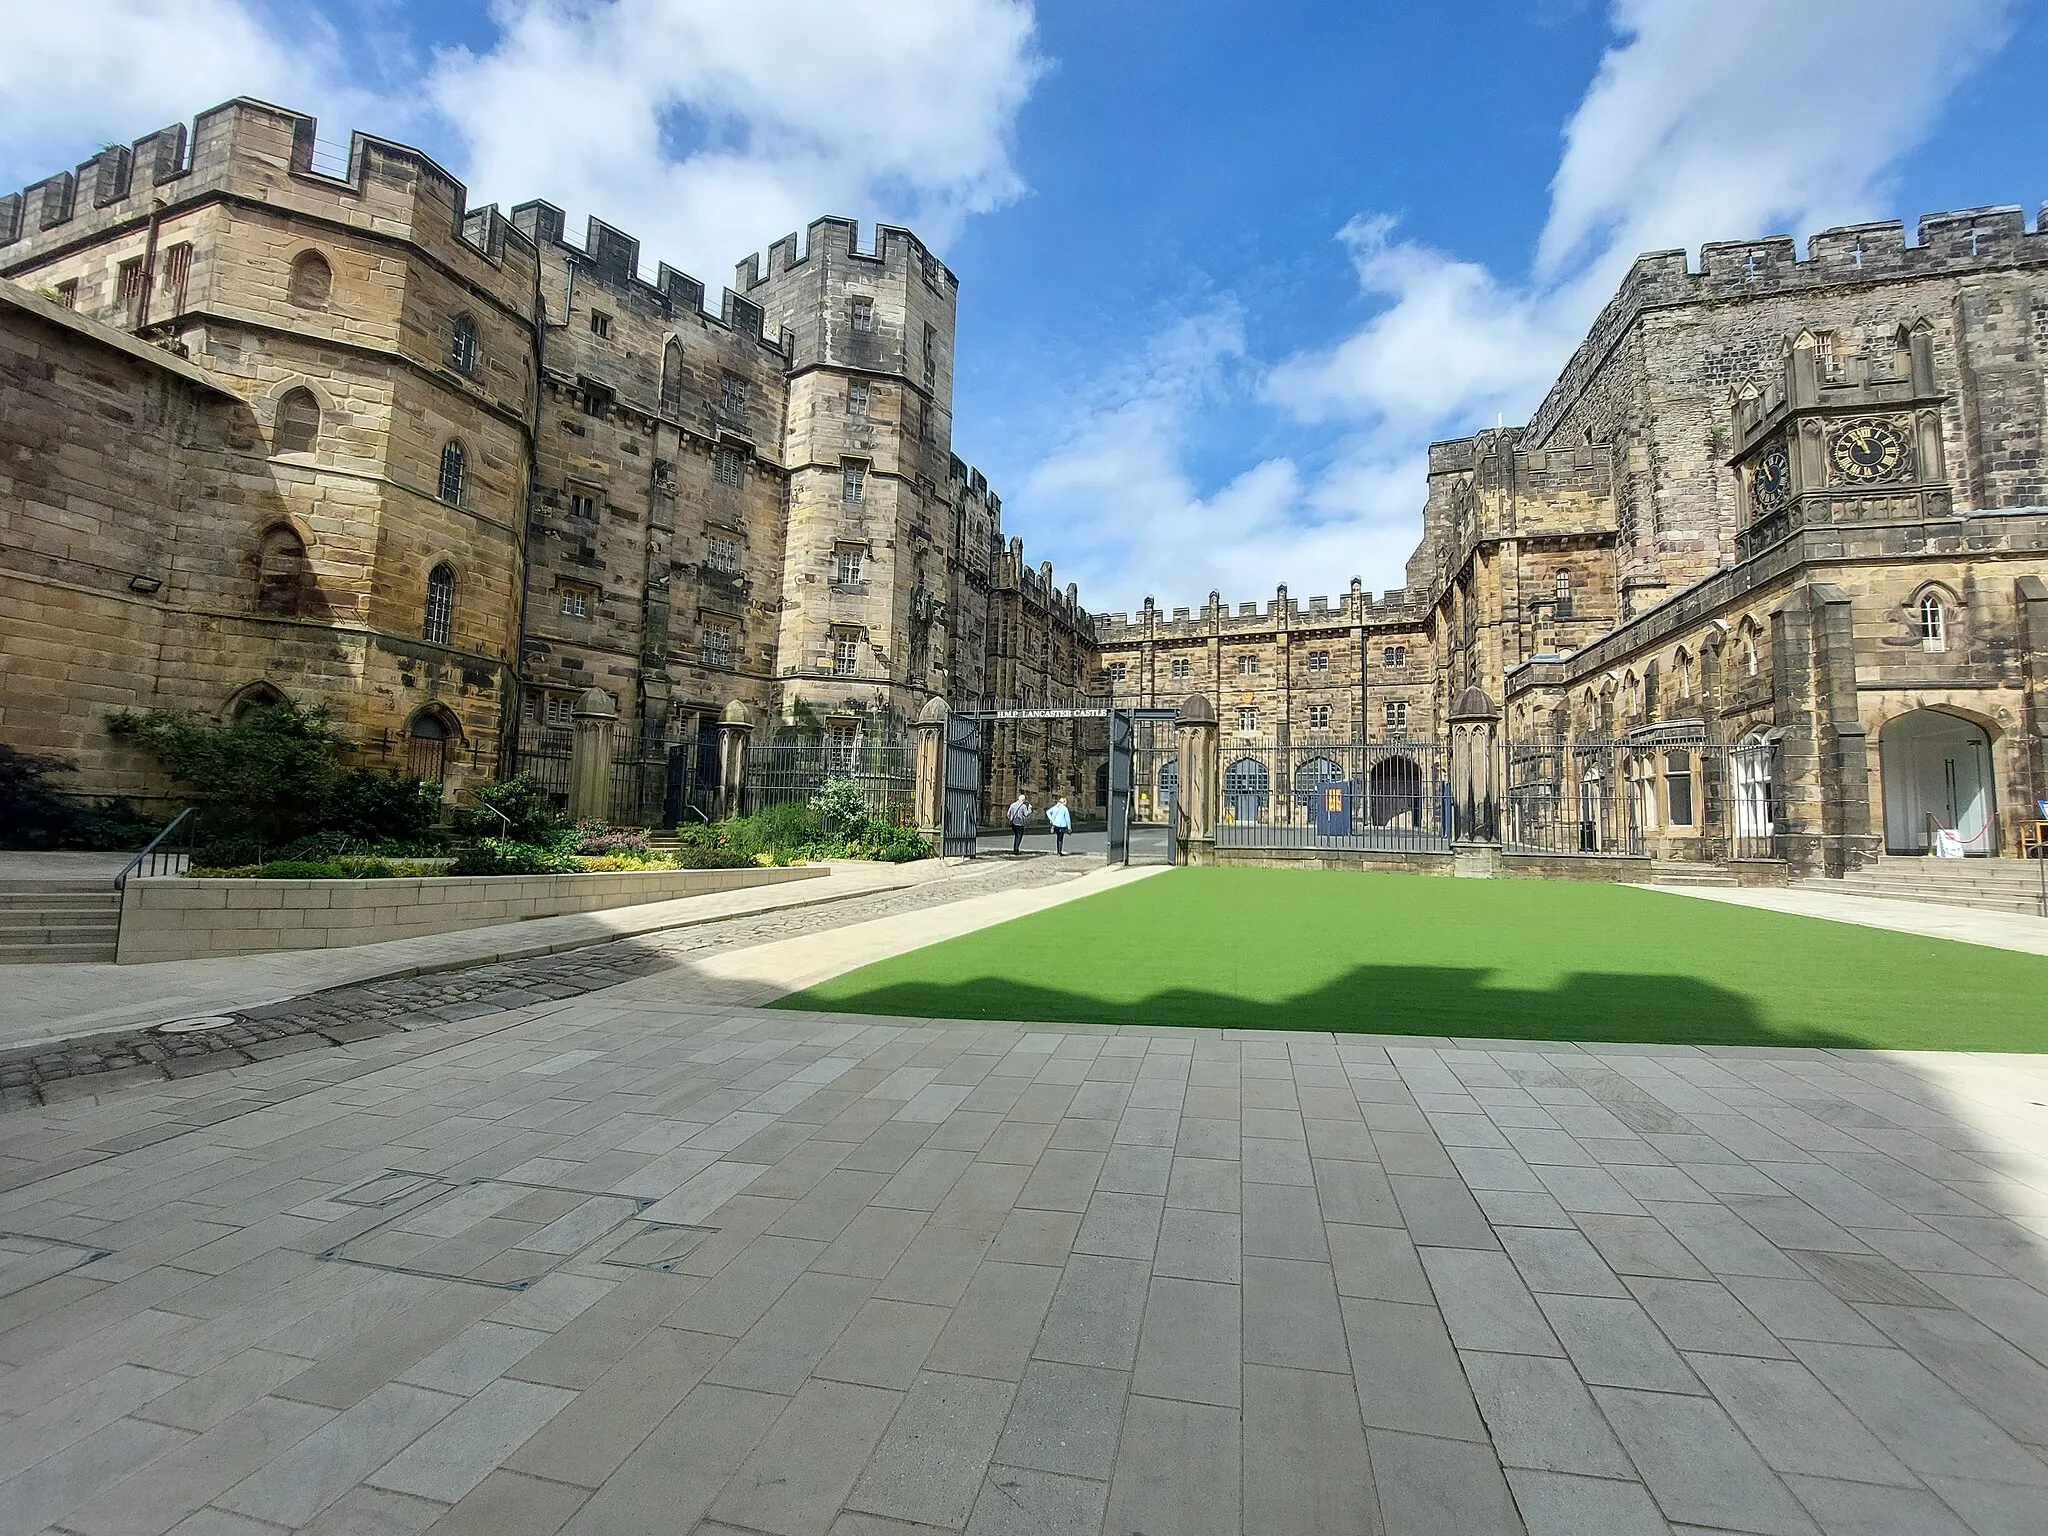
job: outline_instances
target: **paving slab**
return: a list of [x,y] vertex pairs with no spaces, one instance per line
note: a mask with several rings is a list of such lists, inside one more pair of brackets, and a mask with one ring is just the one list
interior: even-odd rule
[[[1152,1532],[1514,1533],[2032,1531],[2048,1487],[2048,1058],[1832,1051],[1697,1050],[868,1018],[758,1008],[798,982],[1030,906],[1022,890],[689,956],[658,975],[0,1118],[0,1531],[602,1533],[648,1529],[803,1536]],[[505,1280],[490,1266],[523,1242],[543,1272]]]

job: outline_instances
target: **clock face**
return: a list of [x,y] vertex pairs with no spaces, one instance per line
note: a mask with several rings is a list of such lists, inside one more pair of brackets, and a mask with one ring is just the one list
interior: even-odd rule
[[1834,435],[1829,447],[1830,459],[1837,473],[1846,481],[1857,483],[1873,483],[1891,478],[1899,472],[1907,459],[1908,444],[1905,434],[1893,423],[1881,421],[1868,421],[1851,424]]
[[1754,497],[1761,508],[1774,509],[1785,501],[1790,492],[1790,468],[1788,454],[1782,446],[1775,446],[1764,453],[1757,463],[1754,479]]

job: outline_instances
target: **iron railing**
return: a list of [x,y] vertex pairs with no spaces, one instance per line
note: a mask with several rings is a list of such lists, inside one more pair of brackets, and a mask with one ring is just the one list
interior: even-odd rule
[[198,827],[195,807],[185,807],[121,869],[112,882],[116,890],[123,890],[130,876],[147,877],[184,874],[191,865]]
[[1370,852],[1443,852],[1451,846],[1451,817],[1446,756],[1436,742],[1404,741],[1258,745],[1226,740],[1222,748],[1217,840],[1219,847],[1302,848]]
[[915,748],[904,744],[841,744],[827,739],[750,743],[746,749],[741,811],[750,815],[767,806],[808,802],[831,779],[849,779],[857,786],[871,814],[907,823],[913,813]]

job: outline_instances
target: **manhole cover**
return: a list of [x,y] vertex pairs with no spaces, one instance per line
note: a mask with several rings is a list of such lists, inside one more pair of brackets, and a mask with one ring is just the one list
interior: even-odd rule
[[195,1017],[168,1022],[157,1027],[155,1033],[174,1035],[209,1031],[236,1024],[237,1020],[233,1015],[212,1015]]

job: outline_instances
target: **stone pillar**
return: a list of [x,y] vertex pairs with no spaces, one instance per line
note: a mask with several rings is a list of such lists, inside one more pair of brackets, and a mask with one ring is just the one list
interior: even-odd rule
[[1781,749],[1787,826],[1787,858],[1797,872],[1841,876],[1877,856],[1879,839],[1872,833],[1869,754],[1866,730],[1859,711],[1851,604],[1846,594],[1831,584],[1811,583],[1794,591],[1772,615],[1773,710],[1779,723],[1792,726]]
[[1173,832],[1177,846],[1176,862],[1188,865],[1212,865],[1216,862],[1215,839],[1219,795],[1220,745],[1216,708],[1206,695],[1192,694],[1181,705],[1176,722],[1178,784]]
[[[1455,853],[1464,853],[1467,846],[1493,848],[1496,862],[1499,833],[1499,710],[1481,689],[1468,687],[1454,702],[1449,713],[1453,815],[1452,837]],[[1473,862],[1473,872],[1479,874],[1482,858]]]
[[721,819],[738,815],[741,810],[747,740],[753,727],[752,711],[744,704],[734,700],[726,706],[719,719],[719,782],[716,814]]
[[914,822],[919,834],[931,841],[936,852],[944,835],[948,708],[945,699],[934,697],[923,709],[917,722],[914,800]]
[[2048,582],[2035,575],[2019,577],[2016,588],[2021,624],[2020,636],[2024,668],[2023,750],[2027,779],[2022,796],[2015,797],[2009,788],[2005,798],[2009,805],[2017,798],[2017,809],[2024,820],[2038,815],[2035,802],[2048,797]]
[[617,717],[617,703],[603,690],[593,687],[579,697],[574,708],[574,736],[571,756],[568,812],[573,820],[607,820],[611,807],[613,741]]

